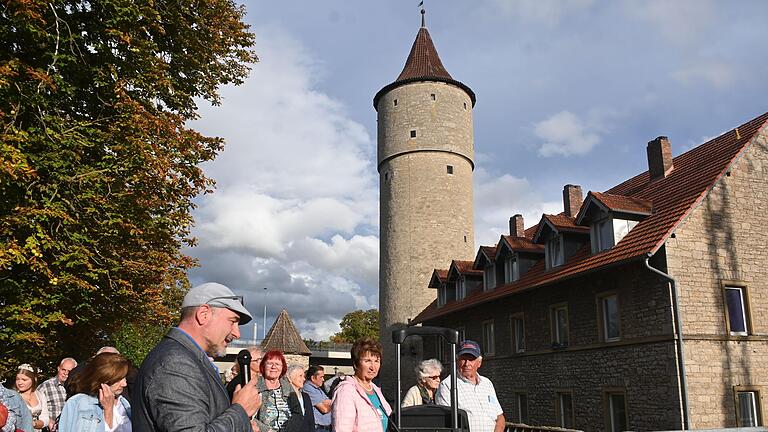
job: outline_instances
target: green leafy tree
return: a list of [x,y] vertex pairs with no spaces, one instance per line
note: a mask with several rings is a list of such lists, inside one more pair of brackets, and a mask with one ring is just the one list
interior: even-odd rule
[[331,342],[342,343],[352,343],[361,338],[368,337],[378,340],[379,336],[379,311],[376,309],[360,310],[351,312],[345,315],[340,323],[341,331],[335,334],[331,337]]
[[212,190],[213,183],[198,166],[214,158],[223,145],[222,139],[203,136],[186,125],[197,116],[196,100],[219,104],[218,88],[225,84],[240,84],[257,58],[251,50],[254,39],[243,19],[245,10],[230,0],[7,0],[0,7],[0,233],[0,372],[40,357],[45,368],[66,354],[85,359],[98,347],[115,339],[124,324],[166,327],[173,320],[188,283],[185,271],[196,263],[181,250],[196,243],[190,235],[194,197]]
[[167,332],[170,327],[163,325],[147,325],[139,323],[127,323],[120,327],[112,336],[114,342],[114,346],[137,367],[141,364],[149,352],[163,337]]

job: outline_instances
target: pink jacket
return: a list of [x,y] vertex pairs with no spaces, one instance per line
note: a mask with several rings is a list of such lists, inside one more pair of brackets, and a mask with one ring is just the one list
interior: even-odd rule
[[[363,388],[354,377],[349,377],[336,387],[332,403],[333,431],[338,432],[371,432],[382,431],[381,415],[370,401]],[[374,390],[378,396],[382,406],[388,416],[391,412],[391,408],[377,386],[373,385]]]

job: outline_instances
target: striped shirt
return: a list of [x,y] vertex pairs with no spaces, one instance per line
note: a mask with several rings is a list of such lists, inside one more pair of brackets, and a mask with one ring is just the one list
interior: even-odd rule
[[[503,411],[497,398],[494,386],[489,379],[477,373],[478,383],[474,385],[459,373],[457,381],[458,408],[467,412],[471,432],[493,432],[498,417]],[[437,392],[436,401],[438,405],[450,406],[450,375],[441,382]]]

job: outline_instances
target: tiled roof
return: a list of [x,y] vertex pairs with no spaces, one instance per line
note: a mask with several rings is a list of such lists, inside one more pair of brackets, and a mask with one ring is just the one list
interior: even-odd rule
[[448,269],[434,269],[433,273],[430,279],[429,288],[439,288],[440,284],[441,284],[447,279],[448,273]]
[[585,245],[563,265],[547,271],[543,260],[538,261],[520,280],[490,291],[474,293],[462,301],[449,304],[437,309],[435,301],[414,318],[415,323],[487,302],[521,291],[547,285],[606,267],[645,257],[656,253],[675,230],[704,198],[718,179],[724,175],[731,165],[744,151],[761,130],[768,128],[768,112],[750,121],[673,159],[674,168],[666,177],[650,182],[648,171],[642,173],[608,190],[607,194],[629,197],[653,203],[653,213],[642,220],[617,244],[611,249],[591,255],[590,244]]
[[311,351],[301,337],[286,310],[282,309],[275,322],[262,342],[262,348],[266,351],[275,350],[279,350],[286,354],[295,354],[310,355]]
[[[533,243],[531,239],[513,236],[506,235],[502,235],[499,244],[497,248],[501,247],[502,243],[505,243],[510,249],[514,251],[525,252],[533,252],[544,253],[544,244],[539,244]],[[532,227],[536,228],[537,226]]]
[[548,228],[552,228],[558,232],[568,232],[586,234],[590,233],[590,228],[575,224],[576,218],[567,216],[563,213],[555,215],[550,215],[546,214],[542,215],[542,218],[538,225],[538,228],[533,237],[533,242],[538,243],[542,242],[540,238],[543,232]]
[[595,198],[597,200],[606,206],[609,210],[619,212],[633,213],[646,215],[650,215],[652,212],[652,202],[641,198],[597,192],[590,192]]
[[473,268],[480,267],[480,263],[481,259],[493,263],[495,259],[497,251],[497,246],[480,246],[474,262],[473,264]]
[[453,260],[448,273],[449,277],[456,271],[459,275],[482,276],[483,273],[482,270],[475,270],[473,267],[474,261]]
[[469,96],[474,107],[476,100],[474,92],[466,85],[453,79],[442,64],[429,32],[426,27],[421,27],[418,32],[402,71],[396,80],[383,88],[374,96],[374,108],[377,108],[378,101],[383,94],[395,88],[408,83],[423,81],[434,81],[450,83],[463,89]]

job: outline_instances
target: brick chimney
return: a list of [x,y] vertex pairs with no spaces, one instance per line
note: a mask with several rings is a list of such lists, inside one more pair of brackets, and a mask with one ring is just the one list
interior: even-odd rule
[[666,136],[660,136],[652,141],[648,142],[647,151],[650,179],[652,181],[666,177],[673,168],[671,144]]
[[524,220],[522,215],[516,214],[509,219],[509,230],[510,236],[517,237],[525,237],[524,230],[525,232],[524,225]]
[[578,213],[583,202],[583,195],[581,186],[577,185],[568,184],[564,186],[563,193],[564,212],[567,217],[575,217]]

